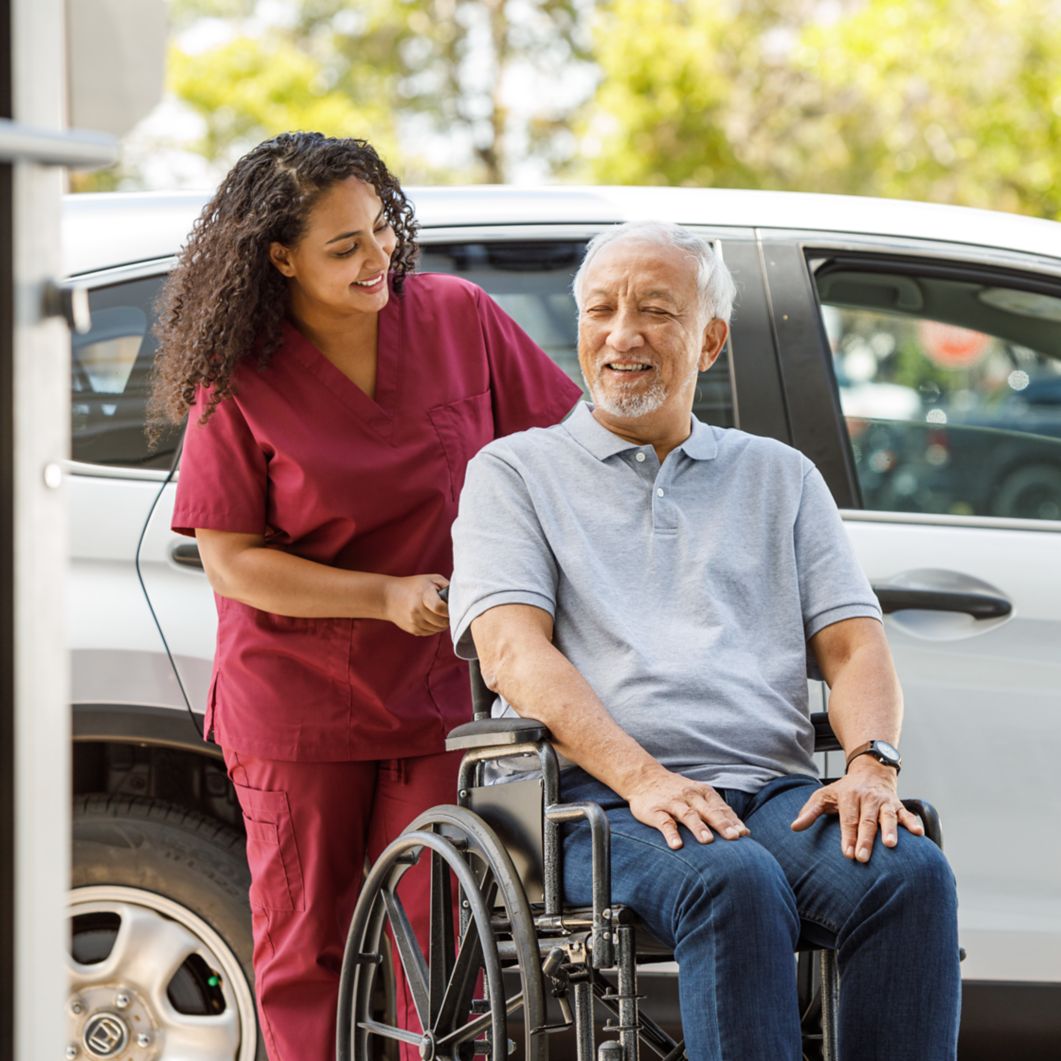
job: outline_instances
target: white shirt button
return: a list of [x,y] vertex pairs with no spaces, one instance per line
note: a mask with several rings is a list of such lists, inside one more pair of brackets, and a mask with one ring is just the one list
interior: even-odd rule
[[645,453],[641,451],[637,451],[635,455],[635,460],[638,462],[644,462],[646,459]]
[[664,497],[665,492],[662,488],[658,488],[657,491],[657,496],[660,497]]

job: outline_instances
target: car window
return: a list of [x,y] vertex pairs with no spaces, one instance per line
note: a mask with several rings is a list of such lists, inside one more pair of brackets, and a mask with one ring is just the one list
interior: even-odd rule
[[71,348],[71,373],[72,455],[75,460],[94,464],[135,468],[169,468],[180,430],[166,430],[155,449],[149,449],[144,428],[149,379],[156,344],[149,328],[153,320],[153,306],[162,277],[149,277],[98,287],[90,292],[91,330],[86,334],[73,336]]
[[1061,520],[1061,294],[1004,278],[935,266],[911,267],[848,259],[813,262],[823,324],[832,350],[835,376],[865,509],[871,510]]
[[[577,360],[577,313],[570,285],[585,251],[585,241],[522,241],[431,244],[423,248],[419,264],[420,270],[457,274],[483,287],[586,393]],[[728,345],[710,371],[700,375],[693,410],[701,420],[723,427],[734,426]]]
[[[169,468],[181,430],[166,430],[155,449],[148,448],[144,428],[150,373],[156,346],[152,333],[153,305],[163,278],[156,276],[97,287],[90,292],[91,331],[72,340],[72,450],[75,461],[132,468]],[[585,248],[583,241],[520,241],[429,244],[423,248],[418,269],[460,275],[483,287],[559,365],[580,386],[584,385],[578,368],[576,311],[570,285]],[[701,419],[719,426],[734,425],[728,346],[711,370],[700,377],[694,410]]]

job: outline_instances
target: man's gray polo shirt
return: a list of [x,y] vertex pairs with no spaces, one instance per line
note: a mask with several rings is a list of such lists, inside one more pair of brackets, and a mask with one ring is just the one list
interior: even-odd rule
[[472,659],[471,621],[492,607],[516,603],[537,606],[554,617],[554,643],[582,674],[619,725],[668,768],[723,788],[753,791],[780,774],[815,774],[806,679],[807,639],[831,623],[854,617],[880,617],[879,605],[848,543],[838,511],[820,474],[800,452],[773,440],[693,421],[691,435],[660,464],[651,445],[634,445],[606,430],[583,404],[563,424],[507,436],[486,446],[469,465],[454,534],[455,565],[449,604],[457,654]]

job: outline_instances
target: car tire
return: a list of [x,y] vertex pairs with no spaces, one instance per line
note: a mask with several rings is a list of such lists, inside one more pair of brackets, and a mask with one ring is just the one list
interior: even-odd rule
[[257,1027],[252,984],[250,913],[247,896],[249,880],[242,835],[224,825],[180,807],[147,799],[81,796],[73,808],[73,858],[70,900],[71,940],[68,961],[70,988],[66,1015],[70,1046],[90,1056],[193,1056],[202,1061],[265,1061],[266,1053]]
[[1061,520],[1061,466],[1039,463],[1019,468],[1008,475],[1001,481],[994,495],[992,513],[998,517]]

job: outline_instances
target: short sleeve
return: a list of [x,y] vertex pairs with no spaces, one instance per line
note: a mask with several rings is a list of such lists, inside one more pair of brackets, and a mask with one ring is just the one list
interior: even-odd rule
[[205,424],[199,422],[206,405],[208,391],[200,387],[195,404],[191,407],[185,433],[180,465],[175,506],[171,526],[175,532],[192,536],[198,528],[264,535],[266,528],[267,476],[267,456],[258,444],[235,398],[229,397],[219,403]]
[[449,596],[451,628],[457,656],[468,659],[477,658],[469,627],[476,618],[491,608],[506,604],[533,605],[555,616],[558,573],[555,557],[547,541],[521,474],[503,458],[486,449],[471,461],[460,499],[458,517],[453,527],[454,567]]
[[880,606],[848,540],[839,512],[825,482],[816,468],[810,466],[804,474],[801,497],[794,530],[794,543],[805,635],[808,640],[825,627],[848,618],[865,617],[881,619]]
[[490,370],[495,434],[499,437],[533,427],[548,427],[563,419],[582,396],[581,390],[553,360],[481,289],[476,290],[478,309]]

